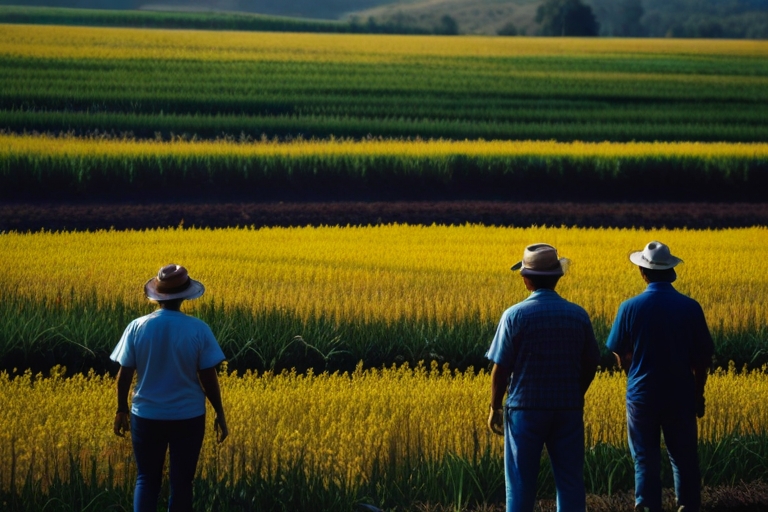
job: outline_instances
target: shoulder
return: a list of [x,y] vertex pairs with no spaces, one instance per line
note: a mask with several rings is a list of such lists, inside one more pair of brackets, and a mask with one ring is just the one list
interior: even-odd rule
[[210,332],[211,330],[208,324],[204,321],[194,316],[184,314],[184,315],[175,318],[175,321],[182,323],[189,328],[199,331]]
[[140,328],[147,323],[157,317],[155,312],[149,314],[136,318],[130,322],[126,328],[126,331],[134,331]]

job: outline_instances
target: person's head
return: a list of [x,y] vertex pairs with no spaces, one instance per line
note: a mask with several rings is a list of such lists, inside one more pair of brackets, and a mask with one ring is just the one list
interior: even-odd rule
[[182,266],[174,264],[170,264],[161,268],[156,276],[148,280],[144,286],[145,295],[151,300],[156,301],[162,309],[179,310],[182,302],[185,300],[190,300],[198,298],[203,295],[205,288],[200,282],[190,278],[186,269]]
[[534,290],[542,288],[549,289],[554,289],[560,279],[564,274],[570,262],[567,258],[560,258],[555,248],[548,244],[539,243],[530,245],[525,248],[522,260],[511,267],[511,270],[515,271],[519,270],[527,288],[530,290]]
[[533,291],[540,289],[547,289],[554,290],[559,280],[563,276],[522,276],[527,289]]
[[671,283],[675,281],[677,276],[674,267],[684,261],[679,258],[672,255],[668,246],[658,241],[654,241],[647,244],[643,250],[630,253],[629,258],[631,262],[637,265],[644,280],[649,283],[658,282],[666,282]]
[[638,267],[643,278],[647,283],[660,282],[666,282],[671,283],[675,281],[677,276],[674,268],[667,269],[661,270],[655,270],[649,269],[642,267]]

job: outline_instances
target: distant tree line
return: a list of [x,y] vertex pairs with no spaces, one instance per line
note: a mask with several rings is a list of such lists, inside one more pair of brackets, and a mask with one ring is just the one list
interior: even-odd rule
[[[702,38],[768,39],[768,0],[583,0],[544,0],[538,8],[535,21],[540,24],[538,35],[553,36],[669,37]],[[517,35],[514,26],[507,25],[497,33],[501,35]]]
[[0,6],[0,23],[55,24],[82,26],[138,27],[155,28],[178,28],[218,30],[342,33],[407,34],[424,35],[428,34],[447,35],[455,35],[459,33],[458,25],[452,17],[444,14],[432,28],[402,22],[396,19],[382,22],[369,18],[364,21],[357,19],[342,21],[242,13],[218,12],[166,12],[135,10],[76,9],[64,8]]
[[625,37],[661,37],[759,39],[768,39],[768,1],[762,0],[584,0],[592,9],[600,24],[599,35]]
[[[540,25],[534,35],[559,36],[661,37],[768,39],[768,0],[543,0],[539,6],[535,20]],[[242,11],[236,23],[231,19],[205,22],[165,18],[162,25],[195,28],[250,30],[296,30],[368,33],[432,34],[458,34],[461,30],[456,20],[448,13],[433,21],[418,20],[401,12],[385,19],[370,18],[353,18],[349,21],[337,21],[343,14],[386,3],[385,0],[250,0],[135,0],[0,0],[0,5],[23,4],[29,6],[71,7],[108,10],[134,11],[149,2],[174,7],[207,9],[206,15],[222,14],[226,10]],[[262,20],[246,20],[242,12],[285,17],[287,21],[265,25]],[[514,36],[520,33],[510,21],[497,31],[498,35]],[[124,18],[120,23],[112,19],[112,25],[142,23],[138,26],[156,26],[144,18],[132,21]],[[38,23],[47,21],[38,19],[18,20],[5,17],[0,21]],[[303,28],[298,28],[296,16],[302,19]]]

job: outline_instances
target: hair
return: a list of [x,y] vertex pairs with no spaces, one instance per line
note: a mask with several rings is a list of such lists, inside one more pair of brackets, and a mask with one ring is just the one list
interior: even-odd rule
[[179,298],[180,299],[160,300],[156,301],[161,308],[171,310],[180,310],[181,305],[185,299]]
[[528,275],[524,277],[528,278],[536,289],[542,288],[546,289],[550,289],[554,290],[559,280],[563,276],[559,275]]
[[647,278],[649,282],[666,282],[671,283],[675,281],[677,276],[674,268],[659,270],[649,269],[644,267],[640,267],[642,274]]

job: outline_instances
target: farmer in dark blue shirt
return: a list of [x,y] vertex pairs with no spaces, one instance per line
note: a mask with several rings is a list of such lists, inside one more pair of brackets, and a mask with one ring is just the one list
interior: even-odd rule
[[671,284],[676,278],[674,267],[683,261],[671,254],[667,245],[655,241],[648,244],[644,250],[631,253],[630,260],[639,267],[641,276],[648,284],[645,291],[621,304],[607,341],[607,347],[614,352],[621,367],[628,375],[626,398],[629,447],[635,463],[635,490],[636,510],[658,512],[662,511],[661,492],[661,435],[662,431],[672,467],[676,496],[681,511],[696,512],[700,510],[700,476],[697,452],[697,417],[704,417],[704,389],[714,350],[713,343],[702,309],[696,301],[676,291]]
[[[553,470],[557,492],[558,510],[564,512],[584,512],[586,498],[583,477],[584,453],[584,428],[583,417],[584,395],[593,380],[599,360],[599,351],[590,320],[584,309],[560,297],[554,290],[568,262],[566,258],[558,258],[556,249],[547,243],[527,246],[522,261],[511,268],[520,271],[526,287],[533,292],[527,299],[509,308],[503,314],[487,356],[493,362],[490,411],[488,425],[492,432],[505,436],[505,465],[507,512],[530,512],[534,509],[538,476],[542,450],[546,446]],[[502,405],[505,389],[508,395],[505,409]]]

